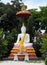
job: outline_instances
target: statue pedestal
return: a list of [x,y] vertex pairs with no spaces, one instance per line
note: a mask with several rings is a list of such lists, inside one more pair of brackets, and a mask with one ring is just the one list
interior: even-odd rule
[[24,53],[19,53],[19,47],[18,46],[14,46],[11,51],[11,52],[9,56],[9,58],[15,58],[13,59],[17,61],[20,60],[28,60],[32,58],[37,58],[35,51],[33,47],[34,46],[27,46],[26,48],[26,52],[25,53],[23,52]]

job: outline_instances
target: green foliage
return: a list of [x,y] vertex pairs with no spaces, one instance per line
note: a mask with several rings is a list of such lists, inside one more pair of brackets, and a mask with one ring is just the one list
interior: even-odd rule
[[8,46],[8,41],[7,40],[2,38],[3,36],[3,29],[1,27],[0,32],[0,58],[7,56],[6,54],[8,53],[7,44]]
[[47,56],[45,59],[45,65],[47,65]]
[[13,28],[10,33],[8,33],[6,37],[9,42],[9,40],[13,41],[15,36],[19,33],[17,32],[16,28]]
[[2,39],[2,46],[1,51],[2,57],[6,57],[8,52],[8,47],[7,49],[8,42],[5,38],[3,41]]
[[[14,44],[15,41],[16,43],[16,38],[18,33],[18,29],[17,31],[18,27],[18,23],[19,23],[16,16],[16,12],[20,10],[20,5],[19,0],[14,0],[16,1],[13,0],[12,5],[9,3],[5,4],[0,2],[0,58],[1,58],[5,57],[9,55],[10,51],[12,48]],[[3,34],[5,34],[5,38],[3,40],[2,36],[3,38]],[[8,34],[8,29],[10,32]],[[15,2],[15,3],[14,4],[14,2]],[[15,6],[16,6],[16,7],[15,8]]]
[[8,42],[8,47],[7,45],[8,51],[8,55],[9,55],[11,50],[13,46],[16,41],[17,37],[17,33],[18,34],[16,29],[14,28],[10,31],[12,32],[9,32],[6,36],[6,38]]
[[42,38],[42,43],[43,41],[41,49],[42,55],[45,59],[47,56],[47,34],[45,34]]
[[2,38],[3,34],[3,29],[1,27],[0,32],[0,40]]
[[4,32],[2,28],[0,30],[0,58],[7,57],[9,55],[10,51],[12,48],[14,44],[15,41],[16,43],[16,39],[17,35],[16,37],[17,33],[17,32],[15,28],[13,29],[12,30],[10,33],[5,32],[5,36],[6,35],[4,39],[3,38],[2,39],[3,35]]

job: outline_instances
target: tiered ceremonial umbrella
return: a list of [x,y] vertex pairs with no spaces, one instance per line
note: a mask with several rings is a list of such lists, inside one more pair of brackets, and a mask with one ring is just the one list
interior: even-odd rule
[[31,13],[25,9],[27,9],[27,6],[23,4],[22,3],[21,10],[22,11],[17,12],[16,15],[17,16],[22,18],[23,19],[28,17],[31,16]]

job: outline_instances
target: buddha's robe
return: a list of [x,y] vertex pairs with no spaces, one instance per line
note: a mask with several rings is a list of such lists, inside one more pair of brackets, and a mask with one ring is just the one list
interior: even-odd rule
[[20,41],[19,40],[18,46],[23,47],[24,45],[24,40],[26,36],[26,33],[24,33],[24,35]]

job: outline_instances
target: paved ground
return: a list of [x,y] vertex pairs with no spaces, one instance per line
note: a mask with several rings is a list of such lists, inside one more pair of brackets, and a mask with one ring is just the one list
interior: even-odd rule
[[39,63],[35,63],[31,62],[33,63],[28,63],[24,61],[2,61],[1,60],[0,65],[30,65],[28,64],[33,65],[45,65],[44,62]]

